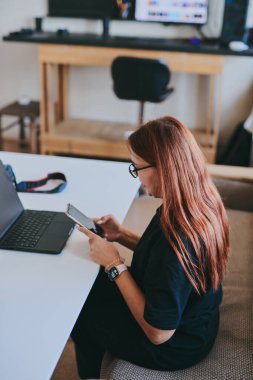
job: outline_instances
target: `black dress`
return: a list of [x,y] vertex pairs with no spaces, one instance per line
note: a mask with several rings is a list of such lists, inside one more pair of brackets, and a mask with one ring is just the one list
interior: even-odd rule
[[[130,271],[136,282],[143,292],[146,300],[144,315],[145,320],[154,327],[166,330],[176,330],[171,339],[161,345],[155,345],[150,342],[131,314],[115,283],[110,282],[103,269],[101,269],[73,330],[72,335],[76,345],[79,370],[83,376],[93,376],[99,374],[99,369],[104,352],[108,351],[117,357],[147,368],[162,370],[173,370],[182,369],[195,364],[204,358],[212,347],[217,334],[219,319],[219,307],[222,297],[221,285],[215,293],[211,286],[206,293],[200,296],[196,293],[185,274],[179,261],[169,242],[167,241],[161,228],[160,220],[161,208],[159,208],[141,238],[135,250]],[[190,244],[185,239],[190,255],[195,256]]]

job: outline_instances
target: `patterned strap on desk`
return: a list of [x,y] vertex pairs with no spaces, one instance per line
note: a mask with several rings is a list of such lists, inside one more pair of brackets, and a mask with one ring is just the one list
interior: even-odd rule
[[[15,175],[11,166],[9,165],[5,165],[5,169],[13,184],[17,191],[17,192],[48,193],[57,193],[62,191],[66,187],[67,183],[66,178],[64,174],[59,172],[49,173],[47,176],[37,180],[26,181],[22,181],[18,183],[16,181]],[[39,191],[38,188],[42,188]]]

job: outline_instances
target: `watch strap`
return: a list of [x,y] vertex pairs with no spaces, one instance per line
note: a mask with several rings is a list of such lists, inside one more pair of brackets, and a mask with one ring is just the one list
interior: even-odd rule
[[119,273],[119,275],[124,271],[126,271],[128,269],[126,265],[124,264],[119,264],[121,265],[117,265],[116,267]]

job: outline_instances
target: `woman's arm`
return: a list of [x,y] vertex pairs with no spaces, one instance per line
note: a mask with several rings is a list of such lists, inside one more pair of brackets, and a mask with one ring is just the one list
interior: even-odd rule
[[120,244],[132,250],[134,250],[138,243],[140,239],[140,235],[137,234],[128,229],[127,229],[122,226],[120,226],[120,232],[119,236],[116,241]]
[[125,228],[120,224],[117,221],[113,216],[114,215],[106,215],[97,219],[93,219],[95,223],[96,223],[102,228],[104,233],[104,237],[109,241],[113,242],[117,242],[122,245],[132,250],[134,250],[140,239],[140,235],[137,234],[126,228]]
[[144,320],[145,296],[135,282],[131,275],[128,271],[124,271],[115,279],[115,283],[116,283],[123,297],[136,321],[142,329],[147,337],[153,344],[157,345],[161,344],[165,342],[171,338],[175,331],[176,330],[162,330],[154,327]]

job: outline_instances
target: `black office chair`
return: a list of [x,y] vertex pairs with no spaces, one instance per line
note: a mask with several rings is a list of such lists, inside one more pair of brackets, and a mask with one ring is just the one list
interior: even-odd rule
[[128,100],[135,100],[140,101],[139,124],[143,123],[144,105],[145,102],[159,103],[165,100],[174,90],[173,88],[167,88],[171,76],[170,71],[166,63],[161,60],[141,58],[120,56],[115,59],[112,63],[111,69],[112,77],[114,82],[113,89],[118,98]]

